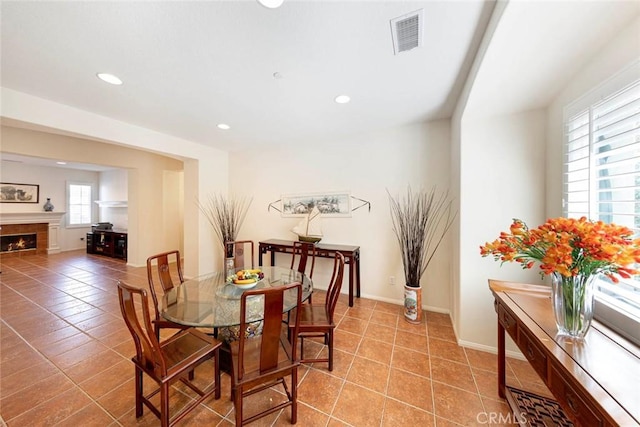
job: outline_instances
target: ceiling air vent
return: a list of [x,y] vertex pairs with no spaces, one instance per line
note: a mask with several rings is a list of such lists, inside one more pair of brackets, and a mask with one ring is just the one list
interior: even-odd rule
[[423,8],[414,12],[395,18],[390,21],[393,41],[394,51],[396,55],[402,52],[408,51],[422,45],[423,22]]

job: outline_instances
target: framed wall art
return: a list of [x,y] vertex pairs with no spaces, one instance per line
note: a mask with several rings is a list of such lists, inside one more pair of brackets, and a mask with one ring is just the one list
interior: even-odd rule
[[282,195],[281,200],[282,204],[282,208],[281,212],[283,217],[301,217],[310,213],[313,208],[317,207],[323,217],[351,217],[351,197],[348,191],[340,192],[327,192],[286,195]]
[[0,203],[39,203],[39,185],[29,184],[5,183],[0,183]]

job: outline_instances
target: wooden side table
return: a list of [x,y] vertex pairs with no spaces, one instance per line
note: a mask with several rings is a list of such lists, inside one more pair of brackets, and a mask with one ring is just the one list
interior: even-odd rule
[[[594,320],[583,341],[570,339],[557,334],[551,303],[550,287],[489,280],[489,286],[495,298],[495,306],[498,318],[498,380],[499,396],[506,398],[517,419],[525,421],[534,416],[518,403],[532,401],[527,396],[528,392],[506,385],[505,370],[505,330],[511,336],[528,361],[553,394],[565,415],[575,426],[640,426],[640,394],[638,387],[640,383],[640,348]],[[559,421],[555,421],[550,425],[564,425]],[[539,397],[529,393],[535,399]]]
[[[349,271],[348,275],[349,281],[349,306],[353,306],[354,290],[356,297],[360,298],[361,294],[360,281],[360,250],[359,246],[329,244],[321,243],[316,243],[317,252],[315,256],[325,258],[334,258],[336,252],[340,252],[345,258],[345,262],[349,267]],[[275,253],[284,253],[293,254],[293,241],[274,239],[269,239],[264,241],[259,241],[259,265],[262,266],[262,256],[268,252],[271,254],[270,265],[275,266]]]

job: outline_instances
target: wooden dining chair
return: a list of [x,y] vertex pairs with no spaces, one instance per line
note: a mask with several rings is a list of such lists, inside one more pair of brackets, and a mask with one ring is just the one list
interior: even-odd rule
[[[184,282],[180,253],[178,250],[174,250],[150,256],[146,261],[148,282],[154,306],[155,316],[153,322],[156,338],[160,339],[160,330],[165,328],[172,329],[186,329],[188,326],[181,325],[162,318],[160,314],[159,303],[156,291],[156,280],[153,278],[157,277],[164,293],[166,293],[174,288],[174,278],[177,278],[180,284]],[[175,264],[175,269],[173,272],[169,264]],[[153,267],[155,262],[156,268]]]
[[[133,287],[121,281],[117,282],[121,313],[134,341],[136,353],[132,360],[135,366],[135,413],[137,419],[143,415],[143,404],[160,419],[162,427],[172,426],[213,394],[218,400],[221,394],[220,381],[219,350],[223,343],[193,328],[183,330],[162,342],[157,339],[149,311],[147,294],[146,290]],[[198,395],[170,417],[170,386],[177,381],[181,381]],[[206,381],[206,388],[202,389],[191,381],[195,367],[213,358],[213,383]],[[157,383],[158,388],[145,395],[143,383],[144,373]],[[150,400],[160,392],[159,410]],[[137,314],[141,305],[142,315]],[[199,378],[200,384],[205,380]]]
[[[323,304],[304,304],[291,316],[289,325],[298,324],[300,343],[300,353],[301,363],[320,362],[328,362],[328,367],[329,371],[333,371],[333,341],[335,325],[334,320],[334,312],[340,293],[343,278],[345,261],[344,257],[341,253],[337,252],[334,259],[334,264],[332,278],[328,287],[325,300]],[[323,337],[325,345],[328,347],[328,358],[317,358],[313,359],[304,357],[304,338]],[[290,333],[290,338],[294,343],[293,333]]]
[[[240,333],[239,339],[230,344],[232,363],[232,398],[235,409],[235,425],[239,427],[289,406],[291,407],[291,424],[297,424],[297,370],[299,363],[296,354],[296,346],[292,346],[281,322],[285,299],[294,298],[295,306],[294,311],[301,306],[302,285],[298,282],[282,286],[245,291],[241,298],[240,313],[240,331],[245,331],[250,323],[255,320],[256,304],[261,304],[264,310],[262,334],[249,337],[244,333]],[[283,386],[287,400],[244,419],[243,412],[243,401],[245,397],[268,389],[279,384]],[[294,322],[289,327],[290,334],[294,340],[298,333],[298,323]],[[291,391],[287,386],[286,377],[290,377]]]
[[234,259],[235,269],[255,269],[255,248],[253,240],[239,240],[237,241],[231,241],[225,242],[225,246],[226,256],[231,255]]

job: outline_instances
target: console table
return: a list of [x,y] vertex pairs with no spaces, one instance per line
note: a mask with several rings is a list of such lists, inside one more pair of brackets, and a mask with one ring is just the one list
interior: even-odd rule
[[[574,340],[558,335],[552,311],[550,287],[489,280],[489,286],[495,298],[495,304],[498,320],[498,381],[499,395],[507,400],[518,420],[525,420],[530,416],[522,407],[522,395],[537,396],[506,385],[505,372],[505,330],[511,336],[528,361],[556,398],[566,417],[577,426],[640,426],[640,348],[594,320],[583,341]],[[564,425],[560,420],[554,420],[552,425]]]
[[[354,290],[354,282],[355,284],[355,295],[360,299],[360,250],[359,246],[339,245],[320,243],[316,243],[316,256],[324,258],[334,258],[336,253],[339,252],[344,256],[345,262],[349,267],[348,279],[349,283],[349,306],[353,306]],[[262,266],[262,256],[267,252],[271,253],[270,265],[275,266],[275,253],[284,253],[293,254],[293,241],[274,239],[269,239],[264,241],[259,241],[259,265]]]

